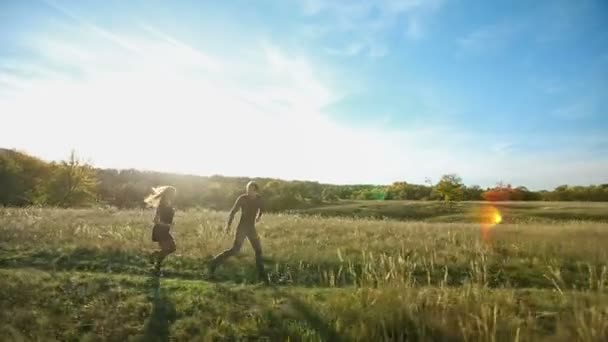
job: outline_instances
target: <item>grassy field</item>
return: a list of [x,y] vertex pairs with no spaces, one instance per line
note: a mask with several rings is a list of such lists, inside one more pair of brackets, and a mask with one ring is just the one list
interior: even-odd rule
[[[449,205],[442,202],[430,201],[343,201],[338,203],[297,211],[300,214],[333,217],[385,218],[401,220],[409,220],[433,222],[472,222],[476,220],[475,209],[487,202],[455,202]],[[578,220],[608,222],[608,203],[600,202],[498,202],[494,204],[505,216],[505,223],[522,223]]]
[[[608,341],[608,221],[601,218],[608,213],[608,204],[543,203],[519,207],[514,204],[502,204],[503,223],[491,229],[487,240],[482,242],[473,204],[439,208],[433,203],[416,203],[416,208],[404,208],[408,221],[301,215],[267,215],[259,228],[271,285],[257,284],[251,248],[246,244],[241,254],[219,269],[217,280],[206,281],[205,259],[230,245],[232,237],[219,232],[227,214],[201,210],[177,212],[175,235],[179,251],[168,258],[163,278],[152,277],[146,255],[156,246],[150,241],[151,211],[28,209],[0,209],[0,336],[7,340],[65,340],[164,341],[168,340],[369,341]],[[324,215],[338,207],[324,207]],[[392,204],[407,207],[407,201]],[[442,209],[440,214],[427,214]]]

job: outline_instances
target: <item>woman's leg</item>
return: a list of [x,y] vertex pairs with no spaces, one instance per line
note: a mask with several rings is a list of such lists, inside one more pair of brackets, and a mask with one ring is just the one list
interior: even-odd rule
[[176,249],[176,245],[174,240],[172,236],[169,234],[169,236],[165,238],[158,242],[159,244],[160,250],[155,253],[156,259],[156,267],[159,269],[163,261],[169,254],[173,253]]

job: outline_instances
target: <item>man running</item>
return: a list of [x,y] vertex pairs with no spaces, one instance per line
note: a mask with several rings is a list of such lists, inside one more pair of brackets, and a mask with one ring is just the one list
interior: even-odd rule
[[209,271],[212,277],[216,268],[228,258],[237,254],[241,248],[246,237],[249,240],[255,252],[255,259],[258,276],[262,281],[267,281],[262,260],[262,251],[261,244],[256,231],[255,223],[259,221],[262,215],[263,209],[263,203],[262,199],[259,195],[259,185],[254,181],[247,183],[245,194],[239,196],[230,212],[229,218],[225,230],[229,231],[233,220],[236,213],[241,210],[240,220],[236,230],[235,238],[232,247],[215,256],[211,261]]

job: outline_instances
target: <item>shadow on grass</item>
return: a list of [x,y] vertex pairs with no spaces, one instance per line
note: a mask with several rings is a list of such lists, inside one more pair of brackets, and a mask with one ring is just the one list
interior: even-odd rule
[[[0,268],[16,269],[21,268],[33,268],[45,271],[72,271],[147,276],[150,272],[152,267],[145,253],[131,252],[126,251],[77,247],[77,248],[40,249],[24,250],[0,250]],[[163,277],[187,280],[201,280],[208,272],[208,263],[209,255],[205,258],[193,258],[169,256],[163,267]],[[250,282],[256,280],[255,263],[253,256],[239,254],[223,265],[223,270],[216,281]],[[263,261],[267,270],[276,261],[264,256]]]
[[176,320],[177,314],[174,306],[168,298],[160,286],[160,278],[154,274],[150,279],[147,285],[147,289],[150,290],[149,296],[152,303],[152,310],[144,326],[142,341],[169,341],[171,324]]
[[[396,307],[391,309],[395,314],[390,318],[368,317],[369,320],[362,319],[358,322],[365,325],[364,335],[356,336],[358,340],[381,341],[417,341],[421,340],[440,341],[462,341],[461,337],[448,330],[429,312],[411,313]],[[345,335],[339,332],[334,326],[331,319],[324,317],[312,306],[293,294],[285,292],[285,288],[271,287],[276,297],[287,299],[288,309],[292,313],[288,316],[304,324],[315,332],[322,341],[352,341],[353,336]],[[345,332],[349,329],[344,326]]]
[[310,306],[300,299],[293,295],[275,288],[275,293],[278,295],[287,299],[291,308],[295,314],[296,318],[298,318],[319,335],[323,341],[335,341],[337,342],[345,340],[329,323]]
[[[34,268],[46,271],[75,271],[97,273],[119,274],[144,276],[149,274],[152,266],[144,253],[127,252],[119,250],[107,250],[87,248],[76,248],[72,249],[57,249],[21,251],[13,257],[5,251],[0,259],[0,268]],[[204,268],[201,260],[181,257],[176,260],[169,259],[168,266],[163,269],[163,274],[169,278],[178,278],[186,280],[201,279],[201,273]]]
[[[147,276],[152,268],[144,254],[124,251],[81,248],[73,249],[25,250],[16,251],[0,250],[0,268],[34,268],[46,271],[75,271],[97,273]],[[364,264],[356,261],[347,266],[337,260],[309,263],[302,261],[291,261],[283,262],[265,256],[264,263],[271,283],[280,286],[329,287],[343,287],[361,283],[364,278]],[[163,268],[164,277],[186,280],[209,280],[217,283],[228,282],[249,284],[258,282],[254,259],[251,255],[241,254],[230,259],[217,269],[215,279],[208,279],[207,265],[204,259],[171,256]],[[517,288],[554,288],[552,281],[544,276],[546,270],[543,266],[516,264],[488,263],[487,286],[494,288],[507,286]],[[461,286],[471,277],[469,265],[467,261],[442,265],[437,263],[434,270],[429,274],[422,267],[413,269],[409,275],[411,281],[422,286],[430,285]],[[585,284],[588,277],[586,270],[578,270],[575,266],[576,260],[563,260],[561,266],[563,279],[568,288],[574,285],[578,287]],[[377,285],[368,279],[362,284],[373,287]],[[509,250],[496,252],[508,256]],[[448,276],[443,283],[445,274],[444,265],[447,269]],[[349,267],[349,272],[339,271]],[[328,274],[334,276],[330,281]],[[427,281],[430,274],[431,283]]]
[[[222,302],[229,303],[236,308],[243,307],[248,309],[257,308],[260,317],[257,336],[238,336],[239,340],[246,338],[253,340],[273,341],[295,340],[293,341],[308,340],[315,334],[322,341],[344,341],[344,339],[322,315],[311,306],[296,296],[273,286],[268,287],[272,292],[260,291],[250,288],[236,288],[219,284],[215,284],[214,293],[221,297]],[[271,305],[270,302],[283,303],[283,305]],[[272,301],[268,296],[262,293],[271,294]],[[267,287],[263,285],[261,289]]]

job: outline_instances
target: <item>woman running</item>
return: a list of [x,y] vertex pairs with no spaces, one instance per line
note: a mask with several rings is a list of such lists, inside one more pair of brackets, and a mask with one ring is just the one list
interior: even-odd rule
[[176,196],[176,188],[171,186],[160,186],[153,189],[153,193],[146,198],[145,202],[149,205],[156,208],[152,233],[152,241],[159,243],[160,250],[153,253],[151,262],[153,262],[155,271],[159,273],[163,260],[177,249],[173,238],[169,230],[173,225],[173,220],[176,209],[172,206]]
[[238,197],[230,213],[226,228],[228,232],[236,213],[241,210],[240,220],[237,228],[234,241],[232,247],[224,251],[213,258],[210,263],[209,268],[210,275],[213,276],[216,267],[228,258],[237,254],[240,250],[245,239],[248,238],[255,252],[255,259],[258,275],[261,280],[267,281],[262,260],[262,251],[261,244],[256,231],[255,223],[259,221],[262,215],[263,209],[263,202],[258,193],[259,189],[257,182],[251,181],[246,186],[246,193]]

